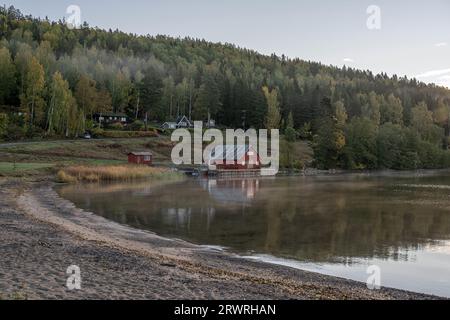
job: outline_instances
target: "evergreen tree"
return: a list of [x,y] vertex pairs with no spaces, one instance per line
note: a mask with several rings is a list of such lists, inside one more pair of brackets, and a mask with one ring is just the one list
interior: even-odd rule
[[296,140],[297,134],[297,133],[294,128],[294,124],[293,117],[292,113],[289,113],[288,119],[286,123],[285,136],[286,140],[289,142],[293,142]]
[[10,52],[7,48],[0,48],[0,76],[1,74],[0,81],[0,106],[11,101],[12,95],[16,89],[16,79],[15,75],[16,69],[14,64],[13,64]]
[[318,132],[313,141],[313,146],[315,159],[319,168],[326,169],[332,169],[336,168],[340,165],[345,145],[345,137],[342,130],[338,129],[335,120],[330,117],[323,117],[318,123]]
[[214,75],[213,71],[207,70],[205,74],[202,79],[202,84],[198,91],[197,98],[194,104],[193,115],[195,120],[207,120],[211,118],[215,118],[222,106],[220,99],[221,93],[217,82]]
[[161,103],[163,88],[163,83],[161,78],[159,74],[153,70],[147,70],[144,76],[140,90],[141,94],[142,107],[144,115],[144,121],[147,131],[148,121],[150,116],[161,121],[165,119],[165,115],[164,110]]

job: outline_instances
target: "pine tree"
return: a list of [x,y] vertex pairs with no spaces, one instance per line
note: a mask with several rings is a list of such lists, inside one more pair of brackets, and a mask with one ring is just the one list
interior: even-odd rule
[[206,72],[202,79],[203,84],[199,87],[197,98],[194,104],[193,116],[195,120],[208,120],[215,117],[221,108],[222,107],[221,98],[221,93],[212,70],[206,70]]
[[165,117],[161,103],[163,88],[163,83],[160,75],[155,72],[149,69],[145,74],[142,81],[142,85],[140,89],[141,95],[142,106],[144,114],[144,122],[147,130],[149,116],[162,121]]
[[13,64],[10,52],[7,48],[0,48],[0,105],[2,105],[9,101],[13,93],[16,88],[16,84],[15,71],[16,73],[15,65]]

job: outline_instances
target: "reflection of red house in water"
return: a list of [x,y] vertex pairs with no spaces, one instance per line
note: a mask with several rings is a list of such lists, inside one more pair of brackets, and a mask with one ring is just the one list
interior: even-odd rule
[[217,169],[222,170],[235,170],[256,169],[260,169],[260,158],[256,150],[250,145],[219,145],[214,148],[211,153],[208,162],[210,166],[215,165]]
[[254,199],[260,188],[260,182],[258,179],[250,178],[246,178],[244,179],[212,179],[204,180],[204,186],[212,198],[221,203],[234,204],[238,203],[243,204],[248,203]]
[[128,155],[128,163],[135,164],[152,165],[152,153],[150,152],[130,152]]

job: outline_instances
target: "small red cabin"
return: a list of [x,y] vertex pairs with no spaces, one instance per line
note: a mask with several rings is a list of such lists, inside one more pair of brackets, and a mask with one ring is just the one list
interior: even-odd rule
[[148,166],[152,165],[152,153],[150,152],[130,152],[128,155],[128,163],[135,164],[150,165]]

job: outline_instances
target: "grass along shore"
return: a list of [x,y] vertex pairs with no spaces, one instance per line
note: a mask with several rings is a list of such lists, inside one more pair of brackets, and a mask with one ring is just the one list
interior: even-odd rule
[[0,175],[5,174],[10,174],[16,172],[20,172],[37,170],[50,168],[54,165],[50,163],[26,163],[4,162],[0,162]]
[[[153,155],[153,164],[157,167],[172,167],[171,152],[175,143],[171,141],[169,136],[161,135],[155,137],[87,139],[73,139],[30,141],[4,143],[0,142],[0,177],[14,177],[24,179],[38,180],[56,176],[59,171],[69,167],[80,166],[106,166],[127,165],[127,153],[134,151],[151,151]],[[296,163],[302,163],[308,166],[313,162],[313,151],[306,141],[297,141],[289,145],[289,158]],[[281,154],[280,161],[282,167],[287,161],[286,154]],[[152,176],[156,178],[160,176],[168,179],[170,174]],[[286,143],[282,142],[281,149],[286,149]],[[130,180],[129,177],[123,180]]]
[[75,166],[64,168],[58,171],[57,176],[58,181],[66,183],[91,182],[112,181],[127,181],[150,178],[153,179],[164,179],[166,180],[181,179],[183,175],[166,168],[162,168],[133,165],[121,165],[99,166],[91,166],[81,165],[79,166]]
[[[0,177],[6,178],[11,177],[30,180],[54,179],[60,170],[66,171],[67,168],[78,167],[93,167],[97,170],[101,167],[127,166],[127,153],[134,151],[152,151],[155,168],[148,170],[143,174],[144,178],[150,177],[155,178],[171,178],[173,172],[161,172],[157,167],[170,167],[170,155],[172,144],[169,138],[164,136],[146,138],[92,139],[88,140],[82,139],[45,141],[47,140],[10,143],[0,143]],[[120,178],[122,180],[138,179],[133,173],[132,177]],[[142,169],[138,175],[142,177]]]

